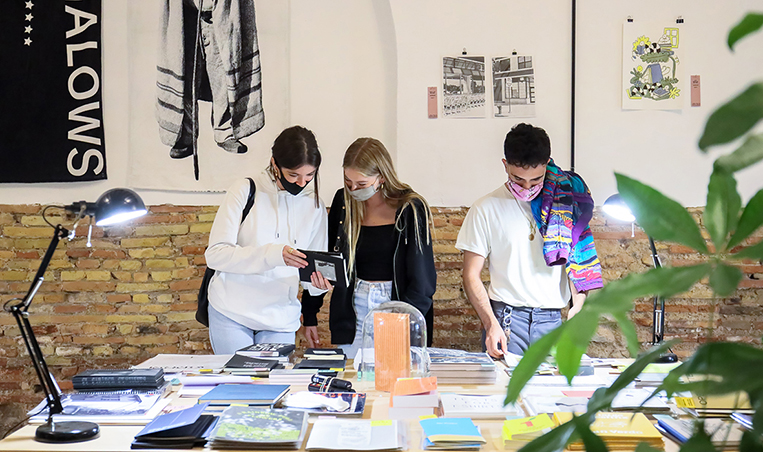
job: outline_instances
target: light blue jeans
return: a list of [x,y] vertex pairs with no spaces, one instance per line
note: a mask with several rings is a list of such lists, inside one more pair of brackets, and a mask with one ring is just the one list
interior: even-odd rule
[[247,346],[260,343],[284,343],[295,344],[295,332],[279,332],[263,330],[259,331],[255,331],[234,321],[226,316],[215,310],[210,304],[208,308],[210,341],[215,354],[233,354],[238,350]]
[[[554,309],[519,307],[513,307],[501,302],[490,300],[491,306],[494,314],[499,323],[505,331],[511,331],[507,334],[509,341],[507,347],[508,351],[514,354],[522,355],[529,346],[543,336],[562,324],[561,313],[560,309]],[[482,334],[482,343],[483,351],[486,350],[485,342],[486,334],[483,329]]]
[[374,282],[369,282],[358,279],[355,286],[353,303],[356,314],[356,330],[354,339],[352,343],[337,346],[342,349],[348,359],[354,359],[358,350],[362,345],[362,330],[363,322],[367,314],[383,303],[391,300],[392,285],[392,281]]

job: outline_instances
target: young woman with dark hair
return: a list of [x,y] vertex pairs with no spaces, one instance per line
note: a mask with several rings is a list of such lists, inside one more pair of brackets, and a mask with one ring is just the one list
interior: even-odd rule
[[[297,297],[300,283],[298,269],[307,265],[304,255],[296,249],[327,250],[327,215],[325,206],[318,196],[318,172],[321,162],[321,156],[314,134],[304,127],[294,126],[283,131],[275,140],[269,167],[254,179],[256,188],[253,207],[242,223],[242,214],[250,192],[250,183],[245,179],[238,181],[228,190],[213,223],[205,256],[209,267],[217,270],[209,285],[209,333],[213,351],[218,354],[228,354],[253,343],[295,343],[295,333],[300,327],[300,303]],[[303,299],[321,295],[326,291],[304,283]]]
[[[366,314],[384,301],[399,300],[411,304],[424,315],[427,325],[427,343],[431,346],[433,330],[433,295],[436,289],[436,275],[432,246],[432,216],[426,200],[398,178],[388,151],[380,141],[372,138],[359,138],[347,149],[343,162],[345,186],[334,195],[329,215],[328,238],[328,250],[341,251],[348,260],[350,279],[349,288],[336,283],[331,298],[329,321],[332,343],[340,346],[350,358],[354,358],[362,340],[361,327]],[[322,298],[303,300],[303,319],[308,344],[314,344],[318,337],[316,316],[322,304]],[[323,289],[329,289],[325,282],[314,278],[312,283]]]

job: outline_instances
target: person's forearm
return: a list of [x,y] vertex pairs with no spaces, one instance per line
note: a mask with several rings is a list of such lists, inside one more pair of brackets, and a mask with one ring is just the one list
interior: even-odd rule
[[570,283],[570,286],[572,294],[572,305],[578,309],[579,311],[582,307],[585,302],[587,296],[587,292],[580,292],[575,288],[574,284]]
[[468,299],[477,313],[483,325],[484,329],[488,330],[492,324],[497,322],[492,310],[487,292],[479,276],[464,275],[464,288]]

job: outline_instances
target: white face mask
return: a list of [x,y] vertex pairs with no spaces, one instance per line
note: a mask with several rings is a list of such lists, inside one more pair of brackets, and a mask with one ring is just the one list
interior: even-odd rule
[[369,199],[379,190],[379,186],[373,185],[360,189],[352,190],[348,192],[356,201],[363,202]]

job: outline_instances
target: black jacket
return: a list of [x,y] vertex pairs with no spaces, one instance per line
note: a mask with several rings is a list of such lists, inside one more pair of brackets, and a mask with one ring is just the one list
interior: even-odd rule
[[[413,203],[417,211],[421,241],[421,251],[417,243],[413,211],[410,206],[403,210],[399,208],[396,214],[396,223],[402,227],[402,231],[395,230],[394,234],[397,242],[394,258],[394,275],[391,299],[404,301],[414,306],[424,315],[427,325],[427,345],[431,347],[433,334],[433,302],[432,297],[436,289],[436,274],[431,240],[426,243],[428,225],[425,221],[424,204],[415,200]],[[356,318],[353,301],[355,278],[351,277],[348,288],[339,283],[334,286],[330,302],[329,324],[332,344],[348,344],[353,342],[355,336]],[[341,251],[345,257],[349,255],[348,245],[343,226],[345,211],[343,189],[339,189],[334,197],[328,217],[328,251]],[[317,314],[323,304],[323,297],[308,297],[302,300],[303,325],[308,326],[317,326]]]

